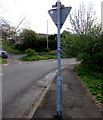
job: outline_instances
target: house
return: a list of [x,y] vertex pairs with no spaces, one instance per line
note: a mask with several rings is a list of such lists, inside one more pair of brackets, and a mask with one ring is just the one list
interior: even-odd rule
[[[38,33],[38,35],[43,37],[47,37],[47,34],[43,33]],[[49,37],[51,34],[48,34]]]

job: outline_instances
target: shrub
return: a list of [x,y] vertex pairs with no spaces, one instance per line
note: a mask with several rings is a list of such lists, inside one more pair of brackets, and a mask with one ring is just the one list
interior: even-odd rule
[[48,52],[50,51],[50,48],[44,48],[46,49],[43,51]]
[[57,56],[57,50],[53,50],[55,51],[51,51],[50,50],[49,55],[51,55]]
[[26,50],[25,53],[29,54],[27,55],[29,56],[33,56],[33,55],[37,56],[38,54],[36,51],[30,48]]
[[48,60],[49,58],[48,57],[40,56],[25,56],[20,59],[22,60],[27,61],[31,61],[44,60]]

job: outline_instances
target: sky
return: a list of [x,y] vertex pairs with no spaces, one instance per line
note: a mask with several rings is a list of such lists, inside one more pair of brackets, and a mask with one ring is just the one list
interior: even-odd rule
[[[21,20],[23,20],[24,17],[25,19],[21,25],[20,25],[19,29],[22,28],[29,28],[33,30],[37,33],[47,33],[47,20],[48,22],[48,33],[51,34],[57,33],[57,29],[51,18],[48,13],[48,10],[52,9],[52,5],[56,3],[57,0],[0,0],[0,16],[9,21],[11,25],[17,27]],[[67,7],[71,6],[72,8],[71,12],[72,12],[76,9],[78,9],[81,3],[83,3],[87,5],[92,3],[93,6],[96,11],[98,20],[101,20],[101,3],[103,0],[61,0],[61,3],[65,5]],[[61,33],[64,30],[69,27],[70,23],[69,22],[69,16],[68,16],[61,30]]]

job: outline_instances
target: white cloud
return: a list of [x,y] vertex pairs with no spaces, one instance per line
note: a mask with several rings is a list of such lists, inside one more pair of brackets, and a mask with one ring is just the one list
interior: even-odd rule
[[[0,0],[0,11],[1,16],[5,18],[10,21],[12,25],[17,26],[22,19],[26,16],[27,16],[25,20],[21,25],[21,27],[28,26],[30,25],[30,28],[36,31],[36,32],[45,33],[46,33],[47,26],[46,25],[48,20],[49,33],[56,33],[57,31],[57,30],[49,15],[48,14],[48,10],[52,8],[52,5],[56,3],[56,0]],[[94,4],[94,10],[95,8],[97,12],[99,17],[102,18],[100,17],[101,13],[101,1],[103,0],[77,0],[79,1],[71,0],[61,0],[62,3],[66,6],[72,6],[72,11],[76,8],[78,8],[81,2],[85,3],[86,4],[90,3]],[[67,19],[66,22],[63,27],[62,30],[66,28],[69,23]]]

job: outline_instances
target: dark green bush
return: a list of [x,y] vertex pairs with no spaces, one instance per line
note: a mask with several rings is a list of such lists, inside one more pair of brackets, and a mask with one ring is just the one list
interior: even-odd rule
[[22,60],[27,61],[31,61],[44,60],[48,60],[49,58],[50,57],[38,56],[25,56],[20,59]]
[[37,56],[38,54],[36,51],[30,48],[28,49],[24,52],[28,54],[28,56]]
[[63,51],[67,56],[76,57],[77,57],[78,60],[82,61],[83,64],[85,64],[91,69],[95,71],[103,72],[103,33],[99,32],[97,35],[96,32],[94,32],[84,35],[71,34],[68,32],[64,32],[62,35],[62,47]]
[[50,48],[45,48],[44,50],[45,52],[49,52],[50,50]]

